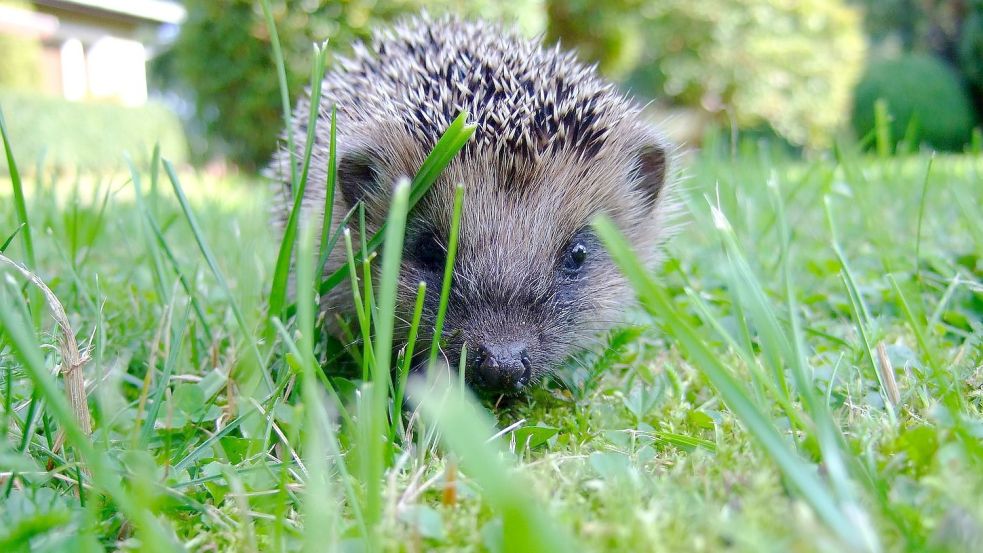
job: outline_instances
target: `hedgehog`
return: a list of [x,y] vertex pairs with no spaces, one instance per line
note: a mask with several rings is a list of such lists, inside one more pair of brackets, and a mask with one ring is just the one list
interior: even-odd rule
[[[465,378],[474,391],[513,396],[541,379],[623,319],[634,294],[589,224],[597,214],[607,214],[617,225],[643,260],[655,267],[669,228],[673,186],[670,176],[671,147],[660,132],[643,118],[641,105],[558,45],[548,48],[500,24],[423,16],[412,18],[376,33],[368,43],[355,44],[352,55],[339,59],[323,79],[312,155],[300,220],[320,229],[324,215],[332,107],[336,107],[337,175],[332,221],[340,222],[358,201],[364,205],[366,234],[371,237],[385,221],[395,182],[415,174],[441,134],[462,111],[476,131],[409,215],[398,287],[396,319],[404,324],[411,319],[420,281],[427,284],[420,335],[435,326],[456,185],[464,185],[465,197],[441,349],[449,366],[457,368],[462,352],[466,358]],[[281,231],[293,202],[289,164],[303,159],[310,94],[298,102],[289,128],[298,151],[278,150],[269,166],[275,182],[274,223]],[[351,293],[338,287],[320,300],[326,313],[350,313],[354,306]],[[340,245],[330,255],[325,271],[331,274],[346,262]]]

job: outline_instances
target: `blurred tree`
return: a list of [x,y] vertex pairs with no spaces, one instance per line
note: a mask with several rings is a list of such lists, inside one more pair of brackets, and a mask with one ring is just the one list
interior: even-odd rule
[[[189,13],[175,45],[156,62],[154,69],[157,80],[194,98],[195,112],[191,128],[200,127],[209,140],[198,142],[212,151],[195,151],[198,160],[220,154],[247,168],[255,168],[264,164],[274,147],[283,123],[278,84],[268,31],[259,2],[252,0],[189,0],[184,3]],[[295,99],[309,80],[312,43],[328,40],[332,56],[349,51],[354,41],[367,38],[372,30],[406,14],[417,13],[424,7],[436,13],[450,10],[470,16],[516,21],[527,32],[543,27],[537,0],[502,3],[492,0],[465,2],[458,0],[351,0],[331,2],[312,0],[270,0],[286,62],[289,89]]]
[[[11,34],[0,34],[0,87],[12,89],[29,90],[38,90],[41,84],[41,44],[36,38],[24,37]],[[18,0],[0,0],[0,5],[12,7],[19,9],[30,9],[30,3]]]
[[662,0],[653,3],[640,0],[618,0],[605,4],[603,9],[586,0],[548,0],[549,25],[548,36],[579,47],[584,55],[598,61],[601,68],[616,76],[634,69],[630,82],[635,92],[652,96],[665,95],[677,103],[698,107],[734,120],[743,128],[767,124],[791,143],[819,146],[827,144],[833,132],[844,122],[849,111],[851,92],[859,76],[865,56],[865,45],[859,14],[839,0],[806,0],[795,2],[775,2],[771,0]]

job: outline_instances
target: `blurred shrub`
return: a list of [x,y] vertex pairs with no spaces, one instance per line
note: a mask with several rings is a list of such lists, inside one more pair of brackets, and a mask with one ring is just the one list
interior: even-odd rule
[[983,120],[983,0],[851,0],[863,6],[865,14],[865,26],[869,31],[874,53],[879,57],[891,58],[903,53],[913,53],[930,55],[946,62],[968,83],[975,108],[977,120]]
[[870,65],[856,90],[853,114],[854,127],[859,136],[865,136],[875,128],[875,102],[880,98],[885,99],[891,118],[891,135],[895,141],[904,139],[910,124],[918,131],[914,138],[918,141],[923,141],[939,149],[960,150],[970,137],[974,118],[972,109],[964,84],[957,73],[943,62],[925,55],[908,55],[897,59],[877,61]]
[[[0,79],[0,87],[7,88],[29,90],[35,90],[39,88],[41,83],[41,74],[40,69],[42,49],[41,45],[37,39],[8,34],[0,34]],[[10,0],[0,0],[0,5],[20,9],[30,9],[30,4],[26,2]]]
[[[864,62],[865,46],[859,14],[840,0],[806,0],[795,2],[775,2],[771,0],[615,0],[599,10],[596,3],[585,0],[548,0],[549,37],[580,48],[584,55],[599,62],[601,69],[621,74],[631,67],[637,68],[628,82],[635,93],[652,96],[665,95],[676,102],[719,114],[725,123],[730,116],[744,129],[766,123],[791,143],[819,146],[826,145],[835,129],[847,119],[851,94]],[[638,39],[622,36],[638,34]]]
[[[156,78],[170,86],[190,93],[195,102],[194,124],[202,129],[212,150],[203,155],[225,155],[244,167],[254,168],[266,162],[275,145],[283,124],[278,84],[269,35],[259,2],[252,0],[190,0],[184,2],[188,15],[175,46],[159,59],[154,68]],[[315,2],[300,0],[270,0],[286,61],[288,86],[295,99],[309,81],[312,43],[327,40],[332,54],[349,52],[354,40],[367,38],[372,30],[406,14],[417,13],[425,7],[434,14],[465,5],[457,0],[351,0],[344,2]],[[466,15],[495,19],[517,20],[526,31],[541,26],[537,0],[510,2],[482,0],[468,3],[459,11]]]
[[[46,163],[70,168],[103,169],[118,169],[123,167],[123,153],[127,152],[138,160],[155,145],[159,141],[163,153],[174,162],[187,161],[188,150],[180,120],[167,108],[153,103],[137,108],[130,108],[108,103],[79,103],[57,98],[0,89],[0,102],[18,165],[22,169],[33,166],[43,154]],[[4,172],[8,169],[5,157],[0,156],[0,167]]]

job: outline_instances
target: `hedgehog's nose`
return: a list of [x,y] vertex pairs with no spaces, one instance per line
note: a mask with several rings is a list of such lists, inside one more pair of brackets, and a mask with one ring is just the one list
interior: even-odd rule
[[514,391],[524,386],[530,379],[532,366],[525,344],[517,342],[500,344],[484,344],[478,347],[472,365],[475,375],[473,380],[477,388],[490,392],[505,392]]

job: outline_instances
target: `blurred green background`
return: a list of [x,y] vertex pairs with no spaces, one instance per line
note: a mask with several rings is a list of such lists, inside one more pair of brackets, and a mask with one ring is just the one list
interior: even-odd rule
[[[824,149],[838,139],[862,139],[871,136],[878,98],[891,115],[890,142],[960,152],[971,139],[983,111],[983,0],[519,0],[515,2],[442,0],[349,0],[345,1],[277,0],[272,3],[287,62],[288,83],[295,99],[308,79],[312,42],[328,40],[332,60],[350,50],[353,42],[396,19],[426,10],[510,22],[530,36],[539,34],[577,50],[585,61],[598,63],[600,71],[649,104],[652,115],[677,142],[696,147],[709,128],[776,140],[804,153]],[[135,106],[89,95],[74,101],[45,96],[41,73],[51,40],[10,31],[10,21],[0,27],[0,101],[21,156],[59,164],[93,167],[118,165],[122,149],[160,140],[168,156],[199,165],[218,160],[251,171],[263,165],[274,147],[283,121],[269,38],[258,3],[250,0],[190,0],[178,3],[181,21],[162,21],[142,26],[146,44],[148,101]],[[73,4],[93,3],[0,0],[0,20],[19,10],[57,16]],[[93,128],[103,139],[91,138]]]

